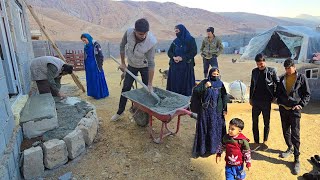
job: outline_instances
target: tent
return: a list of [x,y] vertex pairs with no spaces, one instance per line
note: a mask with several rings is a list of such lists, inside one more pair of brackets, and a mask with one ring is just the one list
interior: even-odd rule
[[320,32],[315,29],[303,26],[276,26],[271,29],[264,32],[258,35],[251,39],[243,54],[240,59],[254,59],[255,55],[259,53],[264,53],[267,57],[282,58],[286,58],[290,57],[298,62],[306,62],[307,59],[311,59],[313,53],[320,52]]

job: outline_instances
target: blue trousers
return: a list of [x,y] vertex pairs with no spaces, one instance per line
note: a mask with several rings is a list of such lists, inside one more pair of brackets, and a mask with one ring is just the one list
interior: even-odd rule
[[238,166],[226,166],[225,169],[226,180],[240,180],[245,179],[246,175],[244,168],[244,166],[242,165]]
[[217,58],[218,57],[214,56],[210,59],[203,58],[203,66],[204,78],[207,78],[208,74],[209,66],[213,67],[217,67],[218,69],[218,63]]

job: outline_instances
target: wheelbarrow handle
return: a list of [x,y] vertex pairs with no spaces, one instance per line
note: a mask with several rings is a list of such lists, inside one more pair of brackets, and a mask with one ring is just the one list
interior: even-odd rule
[[177,115],[188,115],[192,118],[197,119],[197,114],[190,111],[186,109],[178,109],[175,114],[174,116]]
[[191,113],[190,116],[192,118],[197,119],[197,115],[198,117],[197,113]]

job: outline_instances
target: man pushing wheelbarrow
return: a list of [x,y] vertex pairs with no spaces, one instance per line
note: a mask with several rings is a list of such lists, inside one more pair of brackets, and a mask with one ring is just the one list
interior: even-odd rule
[[[184,115],[189,115],[196,119],[197,115],[187,110],[190,101],[189,97],[172,92],[156,88],[150,92],[148,87],[142,82],[131,72],[127,69],[124,71],[131,76],[137,82],[142,85],[143,88],[139,89],[135,89],[130,91],[122,92],[122,96],[131,100],[133,104],[132,108],[134,113],[133,117],[136,122],[139,126],[146,126],[149,122],[149,132],[154,142],[159,143],[161,142],[163,138],[169,135],[175,134],[179,131],[180,121],[180,117]],[[153,117],[155,117],[161,121],[162,121],[162,125],[160,135],[159,137],[155,137],[155,134],[153,130],[152,125]],[[171,131],[167,126],[170,121],[177,116],[178,116],[177,126],[175,132]],[[110,57],[120,65],[120,63],[112,56]]]
[[[133,73],[136,77],[139,71],[142,78],[142,82],[147,85],[149,92],[153,92],[152,84],[154,73],[155,61],[154,63],[155,50],[155,46],[157,42],[156,38],[149,30],[149,22],[145,19],[138,19],[135,23],[135,28],[130,28],[125,32],[120,45],[120,53],[121,61],[120,68],[123,72],[126,69]],[[111,120],[116,121],[122,118],[125,107],[127,102],[127,98],[121,95],[118,110],[116,114],[112,116]],[[126,73],[123,85],[122,92],[130,91],[134,81],[134,78],[128,73]],[[125,60],[125,55],[127,55],[128,66],[126,65]]]
[[[188,97],[157,88],[153,91],[152,83],[154,72],[154,67],[155,45],[157,41],[151,32],[149,32],[149,25],[147,19],[140,19],[136,21],[134,29],[128,29],[124,35],[120,47],[121,63],[111,56],[112,59],[120,65],[120,69],[126,72],[118,109],[117,113],[112,116],[111,120],[116,121],[122,118],[128,97],[133,102],[134,108],[141,116],[133,116],[139,126],[146,126],[149,122],[149,129],[150,135],[155,143],[160,143],[164,137],[178,132],[180,123],[180,116],[188,114],[193,117],[197,115],[186,110],[189,105],[189,99]],[[152,117],[155,117],[161,121],[163,121],[159,138],[155,137],[152,127]],[[175,132],[169,131],[167,124],[176,116],[178,116],[177,126]],[[134,80],[140,83],[144,87],[141,89],[137,89],[130,91]],[[125,46],[127,46],[126,52],[128,63],[128,68],[125,63]],[[142,78],[142,82],[136,77],[139,71]]]

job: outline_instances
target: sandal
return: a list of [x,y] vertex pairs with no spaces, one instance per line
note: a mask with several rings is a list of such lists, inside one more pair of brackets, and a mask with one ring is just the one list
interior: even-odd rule
[[311,157],[311,162],[315,165],[320,168],[320,162],[317,161],[315,157]]
[[313,179],[313,174],[309,173],[305,173],[304,175],[303,173],[303,178],[307,180],[313,180],[314,178]]
[[317,173],[307,173],[303,174],[303,178],[307,180],[316,180],[320,179],[320,172],[315,172]]

